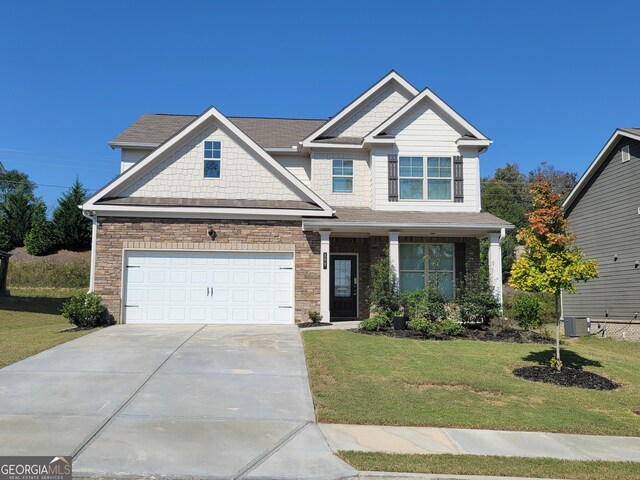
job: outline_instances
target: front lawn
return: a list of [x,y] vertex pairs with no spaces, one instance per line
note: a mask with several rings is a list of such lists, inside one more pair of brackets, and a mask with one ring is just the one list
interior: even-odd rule
[[516,367],[548,362],[554,352],[550,345],[460,340],[448,341],[403,339],[364,335],[348,331],[304,331],[303,338],[314,401],[319,421],[331,423],[405,425],[555,432],[631,436],[640,435],[640,416],[632,412],[640,409],[640,344],[597,338],[586,338],[569,342],[563,348],[565,365],[578,366],[609,378],[620,384],[621,388],[611,391],[598,391],[563,387],[529,381],[513,376],[511,372]]
[[495,456],[455,455],[446,454],[426,455],[393,454],[369,452],[350,452],[339,452],[339,456],[349,463],[355,468],[362,471],[377,471],[440,474],[462,475],[505,476],[572,479],[577,480],[640,480],[640,463],[629,462],[579,461],[544,458],[503,457]]
[[12,296],[6,297],[0,295],[0,368],[4,367],[25,358],[64,342],[77,338],[92,331],[86,330],[74,332],[61,332],[61,330],[72,327],[67,320],[60,316],[59,309],[66,299],[73,294],[86,289],[29,289],[11,288]]

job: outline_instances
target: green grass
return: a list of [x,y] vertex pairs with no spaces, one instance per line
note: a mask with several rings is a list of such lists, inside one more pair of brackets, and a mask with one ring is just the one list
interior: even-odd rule
[[640,435],[640,417],[631,411],[640,409],[640,343],[623,342],[597,338],[584,338],[563,346],[565,364],[583,365],[585,369],[598,373],[620,383],[622,387],[613,391],[597,391],[564,387],[532,382],[513,376],[511,372],[516,367],[548,361],[554,352],[550,345],[461,340],[449,341],[423,341],[364,335],[347,331],[320,331],[304,331],[303,338],[314,401],[319,422],[334,423],[453,427],[632,436]]
[[73,326],[59,314],[60,307],[69,296],[84,289],[57,289],[11,288],[12,296],[8,297],[0,296],[0,368],[11,364],[59,344],[77,338],[92,331],[86,330],[74,332],[60,332]]
[[364,452],[344,451],[338,455],[357,469],[363,471],[374,471],[466,475],[509,476],[585,480],[640,480],[640,463],[630,462],[581,461],[544,458],[502,457],[496,456],[454,455],[448,454],[426,455],[394,454],[371,452]]

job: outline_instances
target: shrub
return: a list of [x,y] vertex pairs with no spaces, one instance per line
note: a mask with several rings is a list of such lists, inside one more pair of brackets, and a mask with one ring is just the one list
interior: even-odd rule
[[527,330],[533,328],[542,326],[544,321],[540,314],[541,313],[542,303],[540,299],[536,296],[523,293],[516,293],[512,300],[512,313],[513,317],[523,329]]
[[394,315],[401,307],[397,276],[391,266],[389,256],[387,251],[382,259],[371,265],[371,282],[367,294],[367,298],[372,310],[383,314],[387,317]]
[[466,279],[464,283],[458,288],[456,298],[460,311],[462,321],[466,323],[477,323],[486,324],[492,319],[501,316],[501,306],[487,282],[482,281],[475,279]]
[[73,296],[62,306],[62,316],[67,319],[73,324],[80,328],[91,328],[99,326],[106,323],[106,306],[103,304],[100,296],[90,292],[88,293],[80,293]]
[[449,318],[446,318],[440,325],[443,334],[452,336],[456,336],[461,334],[464,330],[464,326],[459,322]]
[[408,329],[416,331],[421,333],[425,336],[432,336],[440,334],[442,330],[439,323],[422,317],[411,318],[407,324]]
[[318,311],[309,311],[308,313],[308,317],[311,322],[314,323],[319,323],[321,322],[323,317],[322,316]]
[[404,292],[401,295],[401,303],[406,317],[413,318],[423,316],[427,310],[427,307],[429,303],[429,292],[425,289],[421,289],[417,290]]
[[47,254],[53,248],[54,244],[52,229],[49,223],[46,219],[46,205],[41,200],[34,205],[32,215],[32,224],[30,229],[25,238],[24,242],[27,252],[32,255],[39,256]]
[[388,317],[383,314],[379,313],[369,318],[364,320],[359,324],[359,328],[363,330],[370,331],[379,331],[384,329],[390,326],[390,321]]

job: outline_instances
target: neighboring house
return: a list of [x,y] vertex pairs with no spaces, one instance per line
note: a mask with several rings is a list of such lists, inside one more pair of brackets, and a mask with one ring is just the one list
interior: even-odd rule
[[8,172],[7,171],[1,162],[0,163],[0,174],[4,174]]
[[109,143],[122,151],[121,174],[82,205],[85,214],[94,218],[91,288],[102,296],[117,321],[131,323],[288,323],[306,321],[309,310],[320,311],[325,320],[364,318],[369,313],[365,295],[368,287],[371,263],[381,258],[387,248],[403,290],[414,289],[437,277],[443,294],[453,295],[455,280],[479,269],[479,238],[490,237],[491,276],[496,295],[501,296],[500,238],[509,223],[481,211],[479,157],[492,142],[428,89],[419,91],[395,72],[391,72],[329,119],[309,119],[226,117],[213,106],[200,115],[144,115]]
[[577,236],[577,244],[583,248],[585,257],[596,259],[600,277],[577,285],[577,294],[565,294],[563,300],[564,316],[588,316],[597,323],[593,327],[600,327],[607,323],[607,335],[617,337],[640,340],[640,247],[640,151],[640,129],[617,129],[565,201],[564,206],[571,229]]

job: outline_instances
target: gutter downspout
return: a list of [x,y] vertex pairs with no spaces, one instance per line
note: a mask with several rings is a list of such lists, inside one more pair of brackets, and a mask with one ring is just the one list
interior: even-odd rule
[[93,292],[95,285],[95,273],[96,257],[97,235],[97,225],[98,227],[97,215],[83,210],[83,215],[87,218],[92,219],[92,242],[91,246],[90,269],[90,279],[89,292]]

